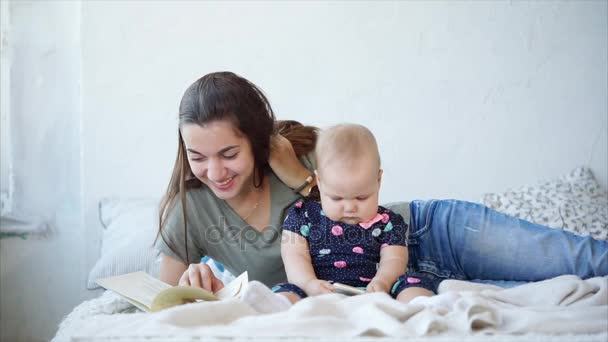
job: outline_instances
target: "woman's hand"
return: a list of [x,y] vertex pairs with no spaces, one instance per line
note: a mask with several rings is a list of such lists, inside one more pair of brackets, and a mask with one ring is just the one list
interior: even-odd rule
[[188,268],[184,272],[179,280],[178,285],[183,286],[188,286],[199,287],[214,293],[220,290],[224,287],[224,284],[217,278],[215,276],[208,265],[204,263],[200,263],[198,264],[190,264]]
[[318,279],[312,279],[306,283],[303,290],[310,296],[314,296],[329,293],[333,293],[334,291],[333,285],[326,281]]
[[297,157],[290,141],[278,133],[271,138],[271,145],[269,161],[269,165],[280,180],[292,189],[296,188],[303,184],[306,179],[312,173],[307,169],[305,168]]
[[372,280],[368,285],[366,289],[368,293],[369,292],[381,292],[388,293],[390,290],[390,285],[388,284],[383,280],[379,278],[376,277],[372,279]]

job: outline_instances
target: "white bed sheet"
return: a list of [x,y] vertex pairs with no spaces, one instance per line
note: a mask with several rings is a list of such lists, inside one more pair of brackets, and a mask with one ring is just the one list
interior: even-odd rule
[[428,341],[454,340],[535,341],[608,341],[608,276],[583,280],[574,276],[562,276],[553,279],[506,289],[454,280],[444,281],[437,296],[417,299],[412,304],[404,305],[381,293],[350,297],[334,294],[308,298],[298,303],[285,312],[266,315],[259,315],[247,304],[237,300],[188,304],[155,313],[139,313],[128,303],[109,291],[98,298],[81,304],[63,320],[54,341],[161,340],[187,341],[194,340],[267,340],[271,339],[308,340],[312,339],[335,340],[353,339],[364,340],[403,338]]

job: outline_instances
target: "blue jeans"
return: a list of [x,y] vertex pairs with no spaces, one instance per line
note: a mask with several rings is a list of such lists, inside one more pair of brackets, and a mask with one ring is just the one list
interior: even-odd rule
[[455,200],[435,200],[423,201],[417,200],[410,203],[409,263],[407,267],[418,271],[431,273],[443,278],[467,280],[494,280],[507,281],[513,285],[513,281],[529,282],[547,279],[565,274],[573,274],[583,278],[608,275],[608,242],[580,236],[561,230],[546,227],[503,214],[479,204]]

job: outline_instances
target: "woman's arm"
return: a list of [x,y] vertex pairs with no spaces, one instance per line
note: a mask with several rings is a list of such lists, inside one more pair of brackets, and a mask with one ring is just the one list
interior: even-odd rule
[[312,264],[307,240],[302,236],[296,233],[284,229],[281,246],[281,255],[284,263],[288,281],[300,287],[309,295],[316,295],[324,293],[329,293],[333,292],[333,286],[325,281],[317,279]]
[[177,285],[180,278],[184,272],[188,267],[181,261],[161,253],[161,257],[160,272],[159,278],[160,280],[173,286]]
[[394,245],[395,246],[388,246],[381,249],[379,267],[375,276],[367,287],[368,292],[384,292],[388,293],[391,289],[392,286],[401,275],[405,272],[408,260],[408,252],[407,247]]
[[[277,133],[271,140],[271,150],[269,160],[269,165],[280,180],[294,190],[304,184],[308,177],[312,175],[312,172],[303,165],[297,157],[292,145],[288,139]],[[314,176],[312,182],[301,190],[300,192],[304,197],[310,193],[310,189],[315,185],[315,180]]]
[[160,280],[165,282],[173,286],[179,285],[182,286],[187,286],[200,287],[212,292],[216,292],[224,287],[223,283],[218,279],[215,276],[208,265],[204,263],[194,264],[187,266],[181,261],[164,254],[161,254],[160,277],[159,275]]

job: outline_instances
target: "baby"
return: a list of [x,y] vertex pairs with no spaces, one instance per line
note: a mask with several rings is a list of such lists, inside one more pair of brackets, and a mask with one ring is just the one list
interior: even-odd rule
[[408,260],[406,233],[407,225],[401,216],[378,205],[379,192],[382,172],[377,144],[373,134],[364,126],[352,124],[341,124],[322,131],[318,139],[315,152],[317,161],[316,179],[319,190],[321,203],[307,199],[296,202],[289,212],[283,226],[281,253],[289,283],[277,284],[271,291],[258,281],[251,281],[242,299],[260,313],[269,313],[285,310],[294,303],[305,297],[335,292],[334,282],[361,288],[369,292],[384,292],[405,303],[418,296],[432,296],[440,278],[417,272],[405,273]]
[[408,258],[406,235],[407,225],[401,216],[378,205],[382,172],[377,144],[373,134],[364,126],[352,124],[341,124],[325,130],[320,134],[315,151],[317,162],[316,179],[320,194],[321,204],[311,200],[298,201],[291,209],[283,225],[281,252],[289,283],[282,283],[273,288],[274,292],[284,296],[293,304],[304,297],[334,292],[333,282],[362,288],[369,292],[384,292],[405,303],[418,296],[431,296],[437,285],[435,279],[418,273],[405,274]]

